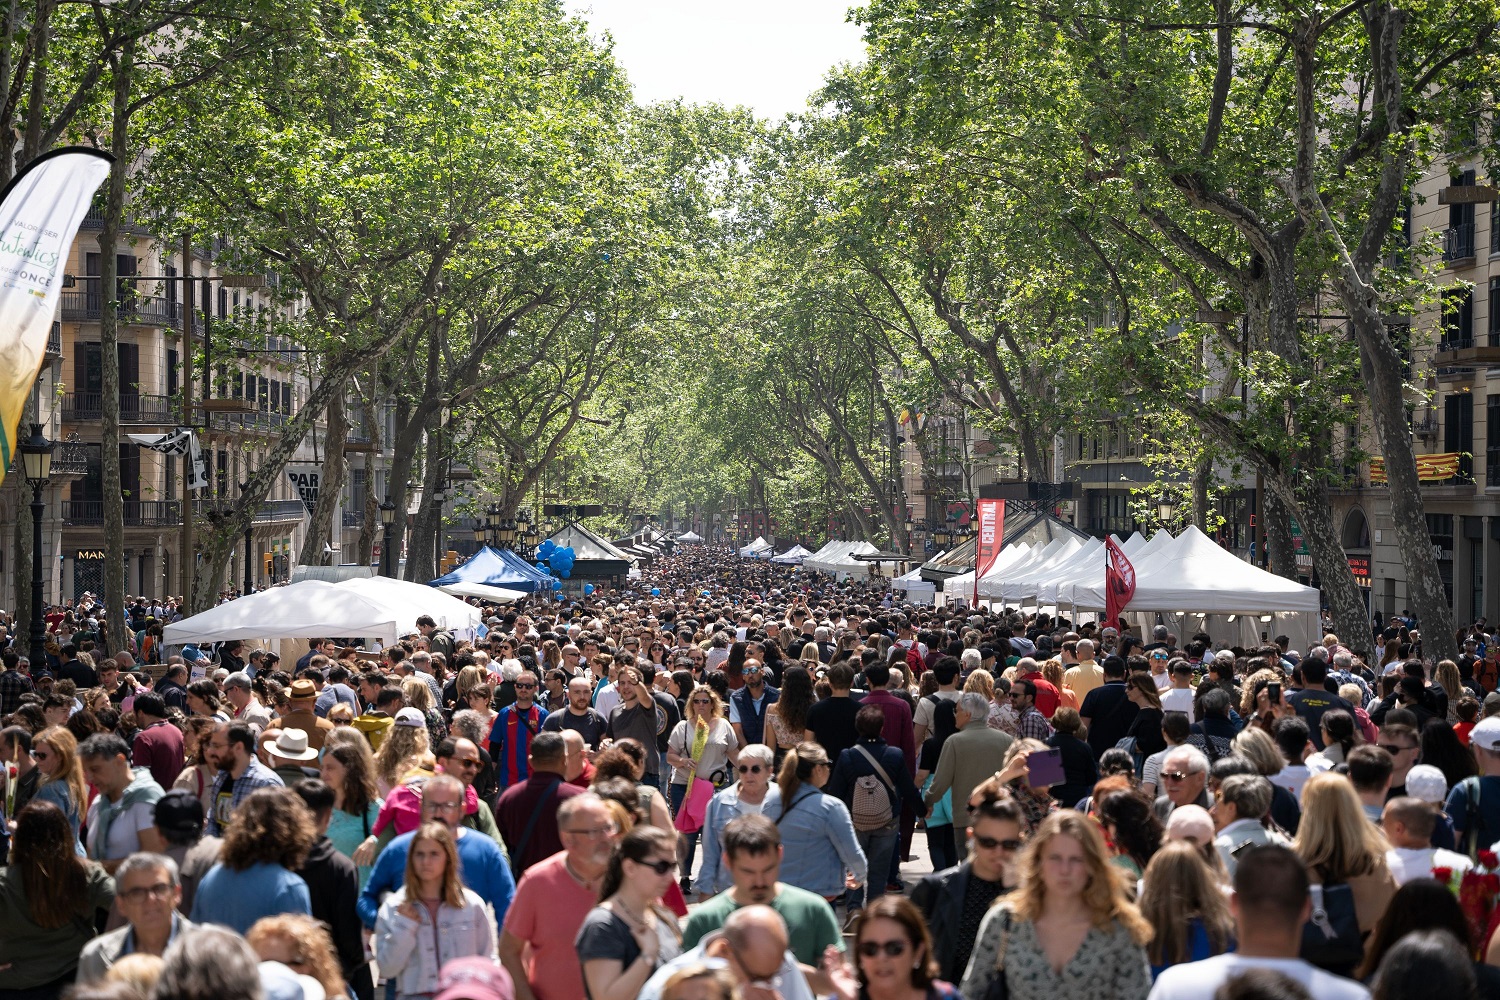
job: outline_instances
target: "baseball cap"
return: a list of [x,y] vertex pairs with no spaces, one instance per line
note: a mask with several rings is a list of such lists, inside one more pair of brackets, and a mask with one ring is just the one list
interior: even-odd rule
[[1478,723],[1470,733],[1470,740],[1471,744],[1485,750],[1493,752],[1500,752],[1500,717],[1490,716]]
[[154,824],[164,832],[188,835],[202,830],[205,818],[204,808],[199,797],[182,788],[167,791],[156,803],[153,809]]
[[514,1000],[514,987],[512,979],[508,972],[494,960],[480,957],[468,957],[451,960],[442,966],[438,979],[438,991],[432,1000]]
[[1405,785],[1407,794],[1430,804],[1441,804],[1445,802],[1448,789],[1446,777],[1440,769],[1431,765],[1416,765],[1410,769]]
[[1483,710],[1486,717],[1500,713],[1500,691],[1493,691],[1486,694],[1483,703]]
[[394,725],[398,726],[419,727],[426,727],[426,722],[422,713],[417,709],[410,707],[406,707],[399,710],[394,718]]
[[1213,843],[1215,835],[1214,823],[1208,811],[1199,806],[1189,804],[1173,809],[1167,820],[1166,829],[1167,838],[1173,840],[1189,840],[1201,845]]

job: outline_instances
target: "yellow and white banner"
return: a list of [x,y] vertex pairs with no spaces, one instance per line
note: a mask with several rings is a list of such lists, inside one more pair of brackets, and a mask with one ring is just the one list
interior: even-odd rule
[[13,458],[20,423],[44,358],[47,338],[54,318],[71,244],[96,192],[109,175],[112,158],[105,152],[71,146],[42,155],[16,176],[0,195],[0,484]]

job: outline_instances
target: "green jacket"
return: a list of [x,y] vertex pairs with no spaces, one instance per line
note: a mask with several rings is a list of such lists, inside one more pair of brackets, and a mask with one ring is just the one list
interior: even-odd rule
[[85,899],[79,900],[76,914],[62,927],[54,929],[42,928],[31,920],[20,868],[12,865],[0,870],[0,966],[11,965],[2,976],[5,989],[19,990],[37,987],[74,974],[84,947],[94,936],[98,914],[108,912],[114,900],[114,880],[98,865],[90,864]]

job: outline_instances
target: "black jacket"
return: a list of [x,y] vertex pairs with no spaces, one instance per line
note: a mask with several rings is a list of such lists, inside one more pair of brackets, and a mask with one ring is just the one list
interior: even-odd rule
[[[910,900],[923,914],[932,935],[934,955],[939,965],[939,978],[948,982],[957,983],[962,981],[965,969],[955,965],[959,949],[959,930],[962,919],[964,900],[971,874],[971,863],[967,861],[957,866],[925,876],[911,889]],[[971,953],[974,942],[967,943]]]
[[362,926],[355,909],[359,893],[359,880],[357,870],[352,860],[336,850],[327,836],[321,836],[314,844],[301,869],[297,872],[307,884],[311,900],[312,917],[328,924],[344,976],[347,980],[365,961],[361,932]]

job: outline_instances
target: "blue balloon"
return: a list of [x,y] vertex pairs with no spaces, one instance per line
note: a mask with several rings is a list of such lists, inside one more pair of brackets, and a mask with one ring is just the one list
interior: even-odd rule
[[571,575],[570,570],[566,569],[560,570],[560,576],[564,579],[568,579]]
[[701,596],[706,597],[711,597],[710,591],[706,590],[701,591]]
[[555,591],[561,590],[563,586],[561,580],[554,580],[552,589]]
[[650,593],[654,597],[658,597],[662,594],[660,588],[653,588]]
[[537,555],[539,559],[545,559],[558,549],[555,542],[552,539],[548,539],[541,542],[537,549]]
[[593,584],[585,584],[584,588],[584,592],[585,596],[589,596],[593,594],[595,587]]
[[539,560],[534,564],[536,569],[542,572],[547,572],[547,565],[543,562]]

